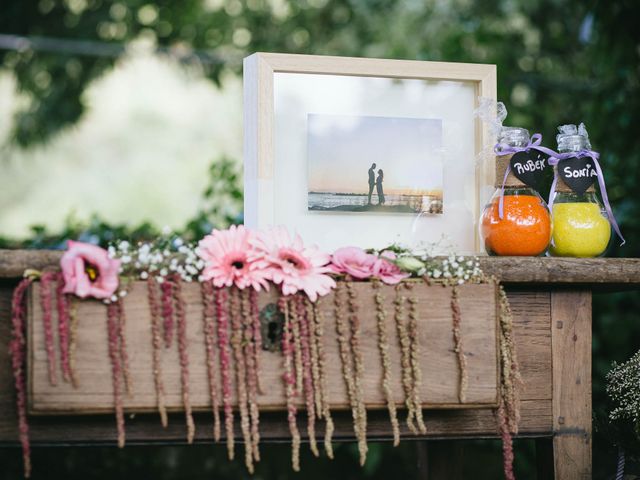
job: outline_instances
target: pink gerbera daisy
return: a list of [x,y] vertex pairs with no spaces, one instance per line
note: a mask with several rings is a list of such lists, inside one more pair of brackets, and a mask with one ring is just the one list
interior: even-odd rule
[[259,291],[262,288],[268,289],[268,273],[263,265],[259,264],[260,255],[255,252],[250,241],[255,234],[241,225],[237,226],[233,225],[227,230],[215,230],[200,241],[196,253],[206,262],[202,274],[202,280],[211,280],[216,288],[229,287],[233,285],[241,289],[250,286]]
[[276,227],[268,231],[256,233],[251,242],[261,257],[260,263],[269,273],[269,278],[275,283],[281,285],[283,294],[292,295],[299,291],[304,291],[312,302],[320,296],[328,294],[336,285],[334,279],[326,273],[331,273],[331,269],[327,266],[331,257],[316,247],[305,247],[299,235],[291,236],[284,227]]

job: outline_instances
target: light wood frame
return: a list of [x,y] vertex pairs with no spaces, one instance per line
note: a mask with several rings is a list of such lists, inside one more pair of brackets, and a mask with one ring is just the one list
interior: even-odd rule
[[[245,224],[250,227],[261,228],[270,225],[273,217],[273,192],[264,187],[262,181],[273,178],[275,153],[274,148],[274,73],[298,73],[426,80],[458,81],[473,82],[476,87],[476,104],[479,97],[496,99],[497,77],[496,65],[359,58],[269,53],[256,53],[244,59],[244,108]],[[493,185],[494,167],[486,164],[482,167],[476,167],[476,205],[475,220],[479,218],[481,205],[480,192],[481,185]],[[484,147],[495,142],[488,128],[477,118],[475,124],[475,151],[478,156]],[[476,252],[480,249],[479,239],[476,234],[475,243]]]

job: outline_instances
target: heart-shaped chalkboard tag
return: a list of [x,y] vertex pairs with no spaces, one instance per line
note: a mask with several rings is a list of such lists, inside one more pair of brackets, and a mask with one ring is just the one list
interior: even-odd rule
[[574,157],[559,161],[558,172],[563,181],[569,186],[574,193],[581,194],[585,193],[588,188],[592,186],[597,179],[597,172],[594,165],[594,160],[590,157],[584,157],[580,158]]
[[548,159],[549,155],[534,149],[530,149],[524,151],[518,152],[513,155],[510,161],[510,166],[511,170],[516,177],[525,184],[538,191],[543,187],[545,178],[544,174],[548,166]]

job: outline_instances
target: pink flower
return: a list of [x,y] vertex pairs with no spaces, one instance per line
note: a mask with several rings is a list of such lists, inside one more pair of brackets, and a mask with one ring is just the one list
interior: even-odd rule
[[61,259],[60,263],[64,280],[64,286],[63,293],[71,293],[81,298],[92,297],[98,299],[105,299],[111,297],[119,286],[118,276],[120,265],[120,260],[109,258],[107,251],[95,245],[68,240],[67,250]]
[[201,276],[205,280],[212,280],[215,287],[229,287],[233,285],[241,289],[249,286],[258,291],[262,288],[267,289],[268,272],[259,263],[260,257],[256,253],[250,242],[255,234],[241,225],[233,225],[227,230],[215,230],[200,241],[196,252],[206,263]]
[[373,275],[378,278],[383,282],[389,285],[393,285],[410,276],[409,274],[404,272],[394,263],[389,260],[393,260],[397,257],[392,251],[384,251],[376,261],[373,270],[374,271]]
[[275,284],[281,284],[283,295],[290,295],[300,291],[304,291],[311,301],[316,301],[319,295],[325,295],[336,286],[334,279],[326,274],[332,271],[327,265],[330,260],[330,256],[322,252],[316,247],[305,247],[299,235],[291,236],[284,227],[277,227],[265,232],[258,232],[252,242],[261,258],[260,264],[269,271],[269,277]]
[[335,273],[342,273],[347,274],[357,279],[366,279],[374,275],[374,269],[378,258],[374,255],[368,254],[360,248],[356,247],[343,247],[334,252],[331,259],[332,264],[332,268]]

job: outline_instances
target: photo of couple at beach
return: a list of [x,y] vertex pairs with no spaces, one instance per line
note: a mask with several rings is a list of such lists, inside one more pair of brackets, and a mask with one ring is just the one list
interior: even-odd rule
[[435,119],[309,114],[308,119],[308,210],[315,211],[410,213],[443,214],[443,167],[440,153],[442,146],[442,121]]

